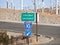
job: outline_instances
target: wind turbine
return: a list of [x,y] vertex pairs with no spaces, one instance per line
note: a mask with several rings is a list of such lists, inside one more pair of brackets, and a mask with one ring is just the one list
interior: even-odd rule
[[23,11],[23,0],[21,0],[21,8]]
[[7,9],[8,7],[8,0],[7,1]]
[[42,0],[42,15],[44,12],[44,0]]
[[56,15],[58,15],[58,4],[59,0],[56,0]]

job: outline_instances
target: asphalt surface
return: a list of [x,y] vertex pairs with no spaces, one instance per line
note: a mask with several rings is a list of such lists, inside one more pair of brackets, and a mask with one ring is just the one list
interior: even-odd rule
[[[54,37],[54,41],[50,42],[46,44],[40,44],[43,45],[60,45],[60,26],[54,26],[42,25],[38,25],[38,29],[37,30],[39,34],[46,35]],[[0,22],[0,29],[6,29],[13,30],[17,31],[24,32],[25,28],[24,29],[24,24],[22,23],[12,23],[4,22]],[[34,34],[36,31],[36,25],[33,25],[32,29],[31,29]]]

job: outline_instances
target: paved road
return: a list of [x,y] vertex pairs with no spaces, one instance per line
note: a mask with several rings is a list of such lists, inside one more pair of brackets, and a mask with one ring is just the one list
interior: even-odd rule
[[[60,45],[60,26],[52,26],[42,25],[38,25],[38,33],[44,35],[48,35],[54,37],[55,40],[47,44],[40,44],[43,45]],[[0,29],[9,29],[17,31],[22,31],[22,33],[25,29],[23,24],[21,23],[10,23],[4,22],[0,22]],[[32,29],[32,33],[33,31],[35,34],[36,30],[36,25],[33,25]]]

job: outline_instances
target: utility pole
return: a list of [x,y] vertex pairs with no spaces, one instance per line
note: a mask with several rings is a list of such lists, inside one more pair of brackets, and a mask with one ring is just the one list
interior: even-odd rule
[[58,2],[60,1],[56,0],[56,15],[58,15]]

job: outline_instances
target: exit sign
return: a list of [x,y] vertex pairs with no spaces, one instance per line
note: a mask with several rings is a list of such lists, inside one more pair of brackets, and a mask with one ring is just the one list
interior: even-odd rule
[[32,12],[25,12],[21,13],[21,21],[29,22],[33,22],[36,21],[36,13]]

